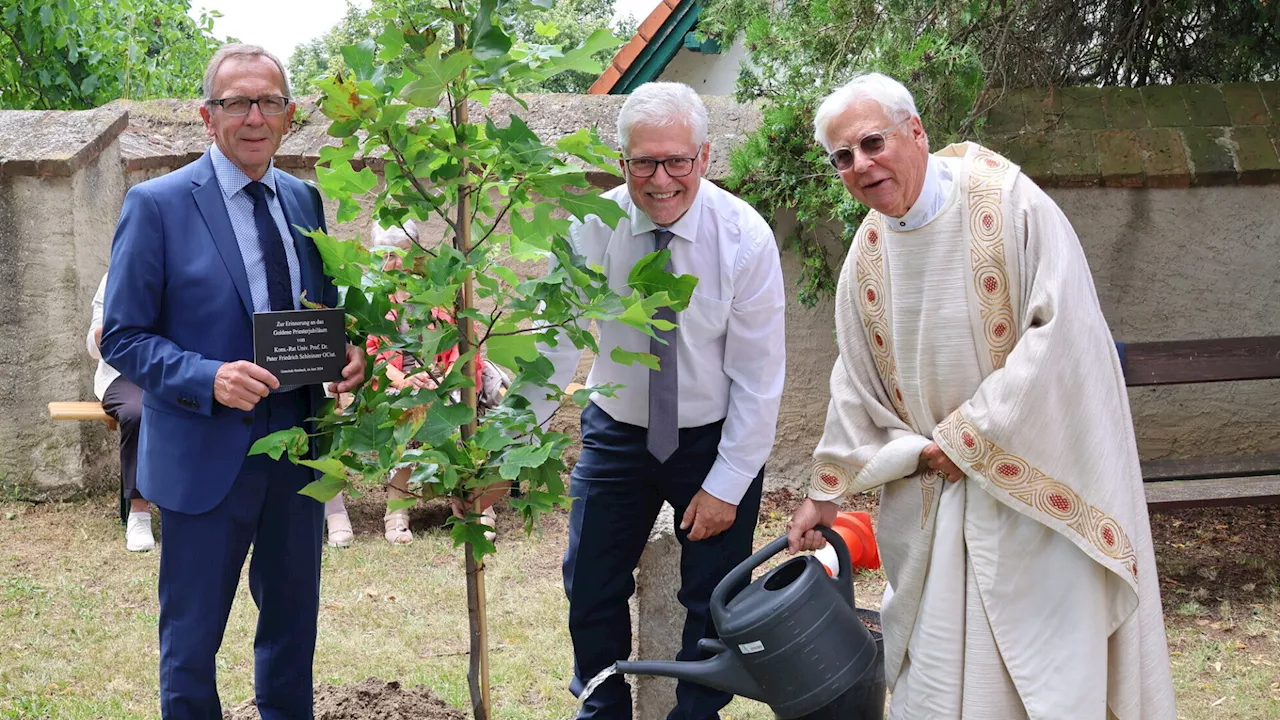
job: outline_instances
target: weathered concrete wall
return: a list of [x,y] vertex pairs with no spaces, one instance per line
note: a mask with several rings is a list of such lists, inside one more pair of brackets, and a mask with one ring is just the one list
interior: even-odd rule
[[[1276,276],[1280,230],[1280,174],[1269,173],[1280,138],[1280,83],[1218,89],[1219,96],[1232,98],[1223,117],[1197,110],[1213,86],[1139,95],[1136,110],[1120,96],[1065,93],[1036,104],[1033,91],[1012,95],[1004,115],[992,118],[990,143],[1014,157],[1056,199],[1076,227],[1090,261],[1105,314],[1118,341],[1138,341],[1280,334],[1280,281]],[[0,488],[17,487],[26,495],[49,496],[115,480],[114,440],[99,423],[49,422],[44,404],[53,400],[90,399],[93,362],[84,351],[90,300],[105,267],[119,209],[128,186],[163,174],[200,156],[209,143],[193,102],[158,101],[138,104],[118,103],[85,113],[0,112],[0,286],[0,400],[9,411],[0,420]],[[1137,389],[1130,392],[1140,449],[1145,458],[1280,451],[1280,381]],[[797,486],[804,482],[825,414],[828,376],[835,356],[831,302],[807,310],[790,297],[787,310],[788,373],[774,453],[768,464],[768,487]],[[517,112],[547,141],[594,124],[606,142],[615,142],[614,121],[622,96],[530,96],[528,113],[509,99],[497,99],[486,111],[500,121]],[[729,151],[760,121],[756,108],[708,96],[713,148],[711,179],[725,176]],[[320,146],[337,143],[324,133],[328,122],[305,100],[311,118],[288,136],[277,159],[280,168],[311,180]],[[329,203],[330,232],[339,237],[369,237],[369,216],[336,227]],[[1188,122],[1237,122],[1241,127],[1179,127],[1168,109],[1182,107]],[[1044,151],[1071,140],[1087,150],[1056,160]],[[782,253],[787,286],[794,289],[800,269],[793,255]],[[1202,159],[1204,133],[1220,138],[1215,162]],[[570,410],[555,425],[575,432],[576,418]],[[592,182],[610,188],[618,178],[597,172]],[[777,217],[777,237],[786,237],[791,219]],[[438,226],[428,225],[427,238],[440,233]],[[1124,190],[1101,185],[1143,186]],[[579,381],[591,358],[584,357]]]
[[[1280,334],[1280,186],[1252,187],[1210,187],[1194,189],[1050,189],[1050,193],[1071,220],[1086,251],[1104,312],[1117,340],[1131,342]],[[1128,391],[1141,453],[1145,459],[1280,451],[1280,380],[1138,388]]]
[[[0,488],[20,488],[24,496],[55,497],[77,489],[113,484],[118,465],[115,440],[102,423],[51,421],[46,403],[59,400],[92,399],[93,362],[86,353],[85,340],[90,318],[91,300],[107,264],[111,239],[126,188],[118,144],[111,140],[96,156],[49,166],[44,176],[0,175],[0,303],[0,348],[0,404],[10,409],[0,419]],[[124,125],[103,112],[97,117],[80,116],[101,136],[119,133]]]

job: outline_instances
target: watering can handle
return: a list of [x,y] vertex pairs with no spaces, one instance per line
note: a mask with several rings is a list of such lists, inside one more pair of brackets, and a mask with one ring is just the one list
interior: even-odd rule
[[[752,572],[771,558],[786,549],[788,545],[788,538],[784,535],[769,544],[754,554],[728,573],[714,589],[711,599],[711,606],[723,609],[749,581]],[[830,579],[851,608],[855,606],[852,581],[853,574],[851,557],[842,537],[832,529],[821,524],[814,528],[819,530],[836,551],[839,570],[838,576]]]

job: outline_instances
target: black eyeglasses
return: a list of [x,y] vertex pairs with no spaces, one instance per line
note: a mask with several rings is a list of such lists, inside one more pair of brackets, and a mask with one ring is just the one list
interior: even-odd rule
[[227,115],[234,116],[244,116],[249,113],[252,105],[257,104],[261,113],[265,116],[277,116],[285,113],[290,103],[290,97],[275,95],[269,95],[256,98],[250,98],[238,96],[207,100],[205,104],[220,106]]
[[[856,147],[867,157],[873,157],[881,153],[887,145],[887,136],[910,119],[909,117],[882,130],[870,133],[859,140]],[[853,148],[847,147],[841,147],[831,152],[828,157],[830,164],[838,171],[842,172],[849,169],[854,165],[855,157]]]
[[628,158],[624,160],[630,173],[635,177],[646,178],[653,176],[657,170],[658,166],[663,166],[668,176],[673,178],[684,177],[692,173],[697,159],[696,155],[692,157],[676,157],[659,160],[648,158]]

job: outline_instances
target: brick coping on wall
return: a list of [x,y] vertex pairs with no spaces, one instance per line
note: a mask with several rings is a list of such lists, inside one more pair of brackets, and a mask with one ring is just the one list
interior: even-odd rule
[[[994,103],[981,126],[980,141],[1007,155],[1038,183],[1047,187],[1127,187],[1168,188],[1217,185],[1280,183],[1280,82],[1118,88],[1035,88],[1003,92],[991,98]],[[118,136],[126,172],[179,167],[201,155],[209,142],[198,115],[199,101],[158,100],[143,102],[118,101],[89,111],[0,111],[0,176],[67,177],[89,163]],[[519,114],[542,139],[551,141],[585,126],[596,125],[605,142],[616,142],[614,119],[624,96],[594,95],[529,95],[527,111],[510,98],[496,98],[485,111],[500,124],[512,113]],[[720,180],[728,174],[728,151],[761,122],[758,107],[734,103],[730,97],[707,97],[713,153],[709,179]],[[313,169],[322,147],[339,142],[326,134],[329,122],[315,107],[314,97],[298,101],[308,118],[287,136],[276,161],[284,169]],[[616,175],[593,171],[591,181],[604,187],[619,183]]]

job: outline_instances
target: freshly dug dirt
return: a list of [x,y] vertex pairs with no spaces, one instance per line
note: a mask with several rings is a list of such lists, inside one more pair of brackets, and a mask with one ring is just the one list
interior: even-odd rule
[[[316,687],[314,706],[316,720],[466,720],[467,715],[444,702],[424,686],[406,688],[397,683],[370,678],[358,683],[338,686],[322,685]],[[252,699],[222,713],[224,720],[259,720],[259,714]]]

